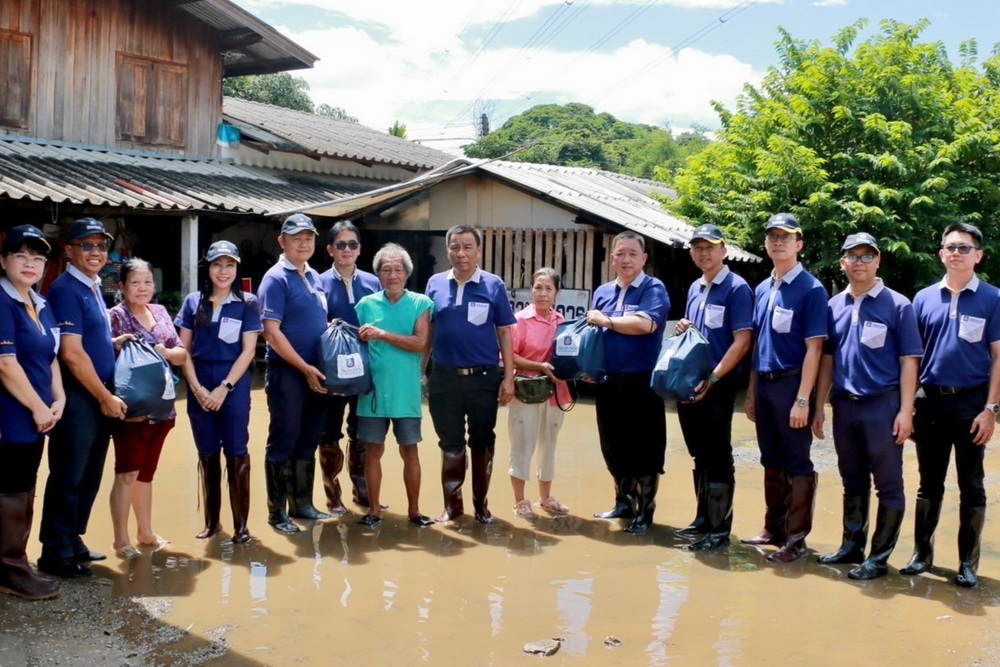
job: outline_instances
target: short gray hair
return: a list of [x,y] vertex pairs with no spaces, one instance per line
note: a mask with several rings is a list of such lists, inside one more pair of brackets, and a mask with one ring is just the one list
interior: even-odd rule
[[383,263],[387,258],[394,257],[398,257],[402,260],[407,276],[411,275],[413,271],[413,265],[412,260],[408,252],[403,247],[398,244],[390,242],[383,245],[376,253],[373,260],[373,267],[375,274],[379,273]]

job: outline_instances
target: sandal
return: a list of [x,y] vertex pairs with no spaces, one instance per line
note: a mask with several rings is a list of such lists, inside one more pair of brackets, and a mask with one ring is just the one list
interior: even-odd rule
[[425,515],[420,514],[415,517],[409,518],[409,522],[414,525],[418,527],[425,527],[433,525],[435,522]]
[[381,517],[378,517],[371,514],[367,514],[359,520],[358,523],[364,526],[369,527],[374,527],[378,526],[381,522]]
[[514,507],[515,514],[520,518],[527,520],[533,520],[538,518],[538,516],[533,510],[531,501],[527,499],[523,499],[517,502]]
[[562,516],[569,514],[569,508],[560,502],[552,496],[549,497],[540,502],[539,506],[551,514]]
[[154,535],[154,540],[145,542],[137,540],[137,545],[151,547],[153,551],[158,551],[170,544],[170,541],[158,535]]
[[116,556],[123,560],[129,560],[140,556],[143,554],[134,546],[130,544],[116,550],[115,552]]

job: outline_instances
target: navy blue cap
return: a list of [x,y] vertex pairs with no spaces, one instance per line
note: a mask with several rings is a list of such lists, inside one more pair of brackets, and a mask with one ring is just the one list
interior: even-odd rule
[[223,240],[212,243],[209,247],[205,256],[205,260],[210,263],[222,257],[228,257],[234,259],[238,264],[240,261],[240,256],[236,245],[229,241]]
[[86,217],[76,220],[71,224],[66,238],[70,241],[78,240],[84,238],[94,235],[103,235],[109,239],[113,239],[112,235],[106,231],[104,224],[100,221],[91,217]]
[[802,234],[802,227],[798,220],[792,215],[788,213],[779,213],[772,216],[768,221],[765,229],[765,233],[773,229],[781,229],[789,232]]
[[842,251],[847,251],[859,246],[871,246],[876,252],[880,252],[877,241],[871,234],[864,232],[859,232],[848,236],[842,246]]
[[306,231],[310,231],[318,235],[315,225],[310,217],[301,213],[297,213],[286,218],[282,225],[281,230],[281,235],[295,235]]
[[724,235],[720,228],[713,224],[708,223],[698,226],[692,233],[691,241],[700,240],[708,241],[713,244],[719,244],[724,242]]
[[3,244],[2,250],[5,254],[15,252],[25,245],[41,250],[46,254],[51,251],[51,246],[40,229],[30,224],[23,224],[15,227],[8,232]]

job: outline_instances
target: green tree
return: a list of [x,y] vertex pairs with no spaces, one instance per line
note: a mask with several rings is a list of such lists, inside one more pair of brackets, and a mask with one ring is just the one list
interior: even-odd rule
[[[828,281],[845,282],[837,264],[843,237],[855,231],[869,231],[881,241],[884,257],[882,272],[896,288],[908,293],[935,280],[943,271],[936,254],[942,228],[960,218],[981,226],[986,237],[1000,247],[997,215],[1000,204],[1000,136],[998,94],[1000,58],[996,53],[977,69],[973,41],[962,46],[963,63],[952,65],[942,44],[919,41],[927,21],[912,26],[886,19],[876,34],[854,47],[865,22],[860,21],[836,33],[830,46],[795,40],[782,29],[777,47],[780,64],[770,69],[759,87],[746,86],[734,112],[716,104],[723,128],[715,141],[695,155],[673,180],[680,198],[666,204],[689,219],[723,225],[742,246],[762,253],[763,223],[773,212],[788,211],[798,216],[805,229],[804,259]],[[997,274],[997,262],[988,251],[984,272]]]
[[324,103],[317,106],[315,112],[318,115],[331,117],[348,122],[355,123],[359,122],[359,118],[349,115],[342,107],[333,107]]
[[273,74],[240,76],[223,79],[223,95],[230,96],[306,112],[313,113],[314,105],[308,94],[309,86],[305,79],[293,76],[286,72]]
[[397,119],[392,126],[388,129],[388,133],[393,136],[403,139],[407,138],[406,137],[407,129],[405,124],[401,124]]
[[651,179],[656,167],[669,164],[671,174],[679,165],[677,160],[683,153],[668,129],[624,122],[607,113],[596,113],[593,108],[578,102],[564,105],[540,105],[510,119],[499,129],[464,148],[466,155],[475,158],[504,158],[514,161],[597,168]]

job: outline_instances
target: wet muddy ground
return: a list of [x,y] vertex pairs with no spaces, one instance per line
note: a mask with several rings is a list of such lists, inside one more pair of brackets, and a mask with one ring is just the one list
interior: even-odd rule
[[[908,579],[895,571],[909,558],[913,524],[907,520],[887,578],[870,582],[848,581],[845,566],[825,567],[811,558],[788,566],[765,566],[763,553],[738,543],[719,553],[692,554],[679,549],[689,542],[672,534],[693,518],[690,464],[673,411],[668,413],[669,447],[653,532],[640,538],[626,535],[617,523],[589,518],[612,502],[612,489],[597,446],[593,406],[584,400],[567,417],[559,444],[554,494],[572,509],[572,516],[527,522],[514,517],[507,468],[506,412],[501,410],[496,468],[490,500],[497,523],[482,527],[467,516],[452,524],[420,529],[407,524],[399,456],[387,446],[383,500],[391,506],[380,529],[358,526],[359,508],[341,520],[311,525],[293,537],[280,536],[266,525],[262,457],[267,425],[263,393],[255,391],[251,433],[255,483],[251,527],[255,541],[235,548],[221,536],[201,543],[192,536],[200,529],[194,447],[183,415],[168,440],[155,484],[154,526],[172,544],[134,560],[94,563],[94,579],[64,583],[64,596],[48,604],[0,599],[0,665],[35,664],[418,665],[592,664],[597,665],[742,665],[763,663],[988,665],[1000,663],[1000,478],[993,451],[987,457],[990,510],[983,546],[980,589],[963,591],[948,583],[956,566],[957,492],[952,475],[940,529],[934,574]],[[759,530],[763,511],[761,478],[751,424],[737,414],[735,439],[738,458],[735,537]],[[820,477],[815,527],[808,546],[821,554],[840,545],[840,490],[831,440],[813,445]],[[440,513],[439,455],[428,418],[421,451],[423,465],[422,510],[432,516]],[[111,552],[107,502],[111,462],[87,539],[90,548]],[[560,651],[548,658],[522,655],[525,642],[560,637]],[[916,487],[916,460],[910,443],[905,457],[910,508]],[[29,557],[38,555],[37,516]],[[318,479],[315,500],[320,506],[323,492]],[[224,526],[232,525],[224,502]]]

